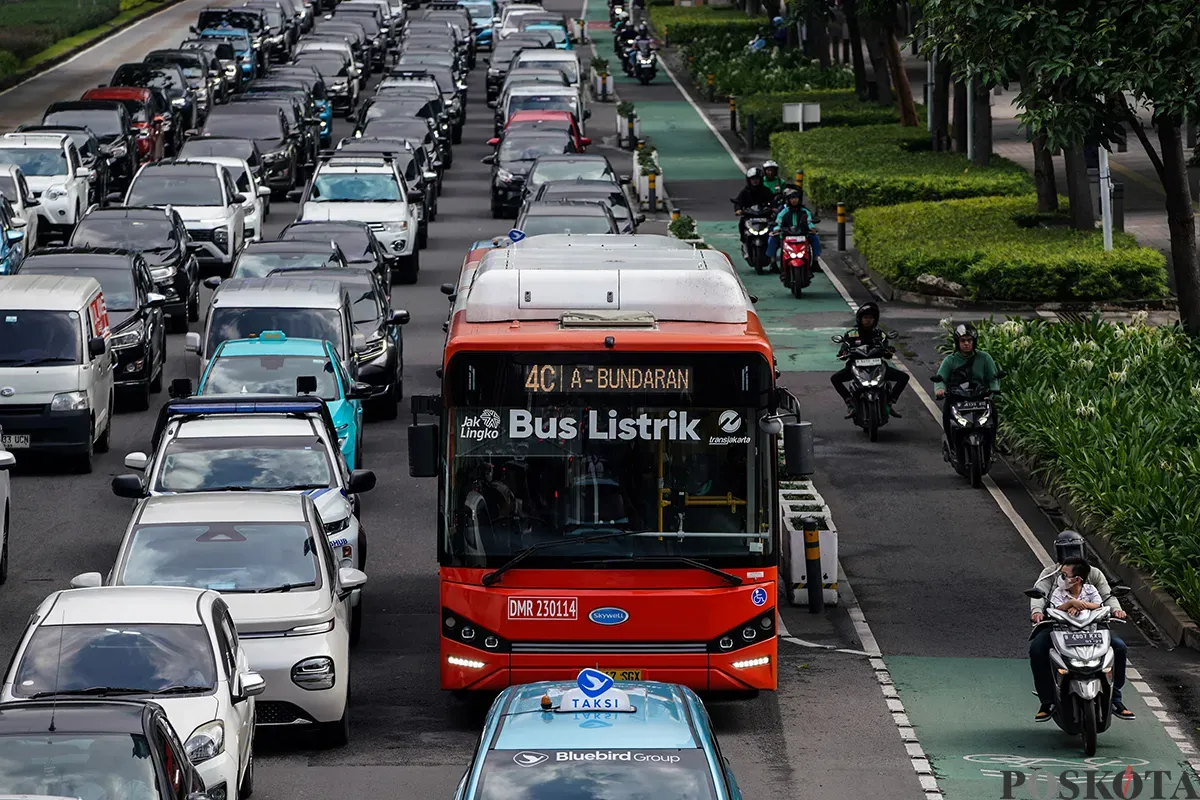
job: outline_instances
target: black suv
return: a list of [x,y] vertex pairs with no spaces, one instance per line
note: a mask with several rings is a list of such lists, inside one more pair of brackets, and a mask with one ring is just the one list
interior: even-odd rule
[[97,138],[100,146],[100,153],[107,165],[109,191],[127,188],[139,163],[136,137],[139,131],[123,102],[115,100],[98,100],[94,101],[63,101],[50,104],[43,117],[42,126],[83,126],[89,128]]
[[172,209],[134,206],[93,209],[79,221],[68,243],[71,248],[122,248],[138,251],[144,257],[154,284],[154,291],[165,297],[164,312],[168,315],[171,332],[187,332],[189,321],[199,321],[199,267],[194,253],[189,245],[189,237],[179,214]]
[[163,311],[164,297],[156,292],[146,260],[135,250],[112,248],[41,248],[22,262],[17,274],[94,278],[101,284],[111,329],[110,344],[115,355],[114,382],[120,397],[125,394],[132,410],[149,409],[150,393],[161,391],[165,372],[166,335]]
[[138,63],[127,63],[118,67],[109,82],[111,86],[125,86],[158,89],[164,93],[170,105],[173,118],[171,123],[185,131],[194,128],[198,125],[199,117],[195,94],[182,69],[178,64],[158,63],[154,64]]
[[180,67],[196,99],[198,121],[203,119],[215,104],[214,92],[219,83],[220,75],[214,76],[212,72],[212,61],[208,56],[195,50],[178,49],[152,51],[143,58],[143,63],[155,65],[166,64],[174,64]]

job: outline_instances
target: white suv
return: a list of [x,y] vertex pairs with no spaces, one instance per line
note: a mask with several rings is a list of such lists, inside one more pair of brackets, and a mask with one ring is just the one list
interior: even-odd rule
[[360,221],[366,223],[384,248],[396,279],[402,283],[415,283],[419,272],[418,208],[425,195],[422,191],[408,185],[390,156],[335,152],[324,157],[301,196],[298,221]]
[[54,233],[66,239],[89,205],[89,189],[93,171],[83,166],[78,148],[68,135],[56,133],[9,133],[0,137],[0,163],[16,164],[20,168],[35,199],[39,200],[38,212],[41,218],[41,234]]
[[245,239],[245,205],[250,198],[238,192],[229,171],[219,164],[182,160],[167,160],[143,165],[133,179],[125,197],[125,206],[171,207],[179,214],[195,247],[197,260],[201,266],[216,266],[224,278],[231,274],[235,258]]

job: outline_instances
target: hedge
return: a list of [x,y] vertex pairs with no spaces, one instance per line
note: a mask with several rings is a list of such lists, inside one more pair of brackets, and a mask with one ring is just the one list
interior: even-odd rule
[[1019,454],[1031,460],[1047,485],[1066,498],[1081,518],[1075,522],[1106,536],[1126,564],[1149,573],[1154,583],[1169,591],[1192,618],[1200,621],[1200,417],[1195,412],[1200,399],[1200,360],[1195,341],[1178,328],[1157,328],[1142,324],[1142,314],[1132,325],[1102,323],[1098,318],[1078,323],[1013,320],[981,326],[980,347],[988,351],[1008,374],[999,403],[1001,437]]
[[779,132],[771,136],[771,156],[787,169],[787,174],[796,169],[804,169],[806,193],[817,208],[834,208],[838,202],[845,202],[849,211],[868,206],[983,196],[1023,195],[1033,190],[1032,180],[1024,168],[1006,159],[994,157],[990,167],[975,167],[961,154],[932,152],[926,129],[904,127],[898,125],[872,125],[850,128],[820,128],[803,132]]
[[[782,105],[786,103],[815,103],[821,106],[821,127],[843,127],[892,124],[900,121],[895,107],[861,101],[853,89],[815,89],[810,91],[799,91],[759,93],[736,97],[738,118],[742,121],[754,116],[755,135],[764,137],[781,130],[798,130],[794,123],[784,124],[782,120]],[[923,107],[918,105],[918,116]]]
[[691,7],[651,5],[648,10],[651,25],[661,37],[665,32],[671,44],[685,44],[715,33],[727,34],[741,37],[743,47],[756,35],[767,28],[770,20],[765,16],[747,17],[745,12],[727,6],[699,6]]
[[774,92],[793,92],[799,90],[849,88],[853,86],[853,73],[842,66],[822,69],[817,61],[807,57],[797,48],[782,49],[771,47],[752,53],[745,52],[748,37],[718,29],[681,47],[681,51],[694,84],[703,90],[707,88],[707,75],[713,75],[715,93],[721,96]]
[[918,276],[928,273],[962,284],[972,298],[979,300],[1041,301],[1130,300],[1166,297],[1166,258],[1155,249],[1139,247],[1133,235],[1114,233],[1114,250],[1105,253],[1100,232],[1074,230],[1064,225],[1037,225],[1036,196],[1018,197],[987,197],[931,203],[914,203],[862,209],[855,216],[855,245],[871,267],[899,289],[916,290]]
[[9,53],[21,62],[46,49],[56,42],[102,24],[120,14],[120,0],[4,0],[0,5],[0,50]]

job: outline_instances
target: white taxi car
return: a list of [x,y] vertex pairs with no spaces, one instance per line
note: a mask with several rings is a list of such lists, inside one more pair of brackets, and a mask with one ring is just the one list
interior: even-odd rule
[[[0,703],[48,697],[137,697],[157,702],[185,741],[184,750],[203,778],[210,800],[235,800],[249,796],[253,786],[253,745],[255,698],[265,687],[265,680],[249,668],[226,603],[217,592],[191,588],[137,586],[82,588],[55,592],[42,602],[28,622],[0,691]],[[72,584],[100,587],[99,573],[76,577]]]

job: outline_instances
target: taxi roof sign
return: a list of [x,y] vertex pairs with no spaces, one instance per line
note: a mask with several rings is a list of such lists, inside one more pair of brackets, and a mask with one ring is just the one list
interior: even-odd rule
[[629,712],[637,711],[630,701],[628,693],[615,687],[614,680],[608,675],[595,669],[585,668],[578,675],[575,688],[568,690],[562,694],[557,711],[561,713],[571,713],[583,711]]
[[258,339],[264,341],[286,341],[287,338],[284,332],[279,330],[268,330],[256,335]]

